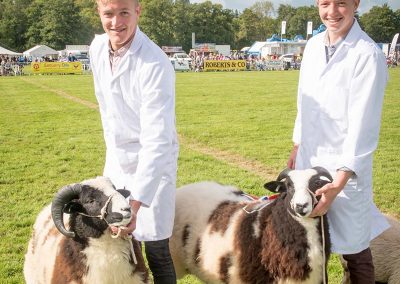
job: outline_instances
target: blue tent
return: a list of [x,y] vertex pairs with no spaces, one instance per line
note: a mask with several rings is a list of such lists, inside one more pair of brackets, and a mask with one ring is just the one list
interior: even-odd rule
[[293,41],[297,42],[301,40],[304,40],[304,37],[301,35],[296,35],[293,40]]
[[276,34],[274,34],[271,36],[272,37],[266,40],[268,42],[280,42],[281,40],[281,38]]
[[321,24],[318,28],[317,30],[313,30],[313,34],[312,35],[314,36],[320,33],[325,31],[326,30],[326,26],[323,24]]

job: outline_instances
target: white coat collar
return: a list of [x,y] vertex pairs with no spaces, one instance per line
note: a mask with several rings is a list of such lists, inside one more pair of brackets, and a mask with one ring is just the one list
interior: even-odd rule
[[[116,79],[117,78],[123,74],[129,68],[130,62],[129,58],[127,57],[130,57],[139,51],[140,47],[142,46],[144,34],[140,31],[139,27],[137,26],[133,40],[128,50],[122,59],[117,69],[113,75],[111,75],[112,80]],[[108,49],[106,49],[107,53],[104,58],[107,58],[107,63],[108,61],[109,63],[109,58]],[[110,64],[108,63],[109,69],[109,73],[112,74]]]
[[[342,57],[344,53],[348,50],[350,46],[355,45],[356,43],[359,39],[362,31],[360,26],[355,18],[352,26],[350,30],[339,47],[336,51],[335,53],[326,65],[321,74],[322,77],[325,74],[327,70],[329,70],[332,65],[336,63],[337,59]],[[321,50],[323,49],[325,55],[325,43],[324,45],[325,33],[321,38]],[[327,33],[327,31],[324,32]]]
[[357,20],[354,17],[354,22],[349,32],[345,38],[343,42],[344,45],[352,45],[356,43],[359,39],[361,35],[361,30],[362,32],[360,25],[359,25]]

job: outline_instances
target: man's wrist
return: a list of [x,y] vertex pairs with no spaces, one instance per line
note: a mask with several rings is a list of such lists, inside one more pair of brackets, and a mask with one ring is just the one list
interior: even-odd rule
[[134,214],[138,214],[136,213],[138,212],[140,208],[142,203],[140,201],[134,200],[130,200],[129,203],[131,207]]

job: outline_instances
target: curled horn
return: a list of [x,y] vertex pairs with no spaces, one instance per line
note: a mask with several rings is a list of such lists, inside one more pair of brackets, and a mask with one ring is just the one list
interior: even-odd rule
[[277,179],[277,181],[281,181],[286,178],[287,178],[289,173],[292,169],[288,168],[286,168],[286,169],[282,171],[279,175]]
[[328,178],[332,183],[333,179],[330,173],[329,172],[329,171],[322,167],[318,166],[312,168],[317,171],[317,173],[324,177]]
[[66,229],[64,224],[63,217],[63,210],[65,205],[72,200],[78,198],[80,193],[82,189],[80,184],[74,184],[66,186],[59,190],[53,199],[51,207],[51,212],[54,223],[57,229],[64,235],[71,238],[75,237],[75,233]]

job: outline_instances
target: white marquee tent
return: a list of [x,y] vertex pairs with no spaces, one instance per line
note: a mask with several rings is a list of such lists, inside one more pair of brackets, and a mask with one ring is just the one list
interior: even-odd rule
[[58,55],[58,51],[55,50],[45,45],[36,45],[36,46],[30,49],[23,52],[23,55],[26,56],[38,57],[49,56],[55,56],[57,59]]
[[22,54],[20,53],[14,52],[0,46],[0,55],[6,55],[17,56]]

